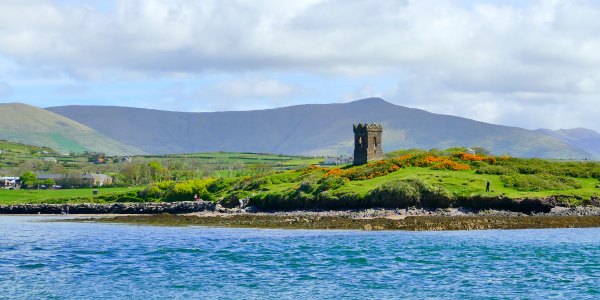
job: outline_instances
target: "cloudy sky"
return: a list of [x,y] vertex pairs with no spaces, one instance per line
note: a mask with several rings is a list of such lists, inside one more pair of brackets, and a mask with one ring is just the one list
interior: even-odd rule
[[346,102],[367,97],[381,97],[392,103],[499,124],[531,128],[561,128],[584,127],[600,130],[600,1],[538,1],[350,0],[260,1],[224,0],[0,0],[0,102],[22,102],[43,107],[73,104],[117,105],[184,111],[208,111],[261,109],[308,103]]

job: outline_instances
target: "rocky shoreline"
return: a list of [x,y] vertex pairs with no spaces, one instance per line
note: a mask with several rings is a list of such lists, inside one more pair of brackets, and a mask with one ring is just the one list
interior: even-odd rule
[[187,201],[182,202],[160,202],[138,203],[112,203],[104,204],[90,203],[68,204],[30,204],[0,205],[0,214],[92,214],[96,215],[107,214],[125,214],[129,215],[136,214],[188,214],[192,213],[217,215],[244,214],[278,216],[309,217],[342,217],[359,219],[364,218],[386,218],[418,216],[600,216],[600,207],[592,206],[565,207],[555,206],[547,212],[533,212],[527,213],[516,211],[487,209],[459,208],[442,208],[434,209],[420,208],[386,209],[380,208],[345,210],[304,210],[282,211],[262,211],[252,207],[240,208],[226,208],[217,203],[206,201]]
[[565,228],[577,228],[600,227],[600,216],[559,216],[541,215],[533,216],[495,215],[441,216],[437,215],[429,216],[410,216],[403,218],[378,217],[374,218],[355,218],[340,216],[321,216],[317,215],[303,216],[287,216],[276,214],[254,214],[242,213],[240,214],[223,214],[219,215],[203,214],[199,215],[195,214],[175,215],[170,214],[148,215],[136,215],[78,219],[69,221],[87,222],[118,223],[141,225],[168,226],[200,226],[246,228],[289,229],[386,230],[425,231],[458,230],[518,229]]
[[556,206],[548,212],[527,214],[520,212],[497,210],[477,210],[462,208],[430,209],[419,208],[391,209],[334,210],[324,211],[306,210],[284,211],[259,211],[251,207],[243,208],[226,208],[212,202],[200,201],[198,202],[143,203],[79,204],[27,204],[0,206],[0,214],[16,215],[21,214],[57,214],[78,216],[68,221],[83,221],[171,226],[206,226],[258,228],[305,229],[395,230],[466,230],[499,229],[550,228],[600,227],[600,208],[595,206],[565,207]]
[[72,204],[28,204],[8,205],[0,206],[0,214],[159,214],[163,213],[176,214],[190,213],[206,211],[214,211],[216,208],[216,204],[208,201],[199,201],[195,202],[182,202],[134,203],[121,203],[99,204],[92,203]]

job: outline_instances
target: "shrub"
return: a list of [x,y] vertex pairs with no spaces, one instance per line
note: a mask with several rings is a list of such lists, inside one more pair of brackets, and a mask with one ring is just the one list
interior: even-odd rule
[[513,167],[502,165],[484,165],[479,167],[476,171],[477,174],[481,174],[500,175],[509,175],[514,174],[517,172]]
[[431,169],[438,170],[451,170],[455,171],[466,170],[471,170],[470,166],[453,161],[446,159],[443,160],[431,166]]
[[[214,200],[214,195],[207,190],[207,186],[215,180],[209,179],[205,180],[199,179],[189,180],[170,185],[154,184],[151,185],[137,195],[141,198],[161,198],[168,202],[177,201],[194,201],[194,195],[197,195],[204,200]],[[161,189],[162,187],[166,189]]]
[[[324,172],[325,176],[335,176],[344,177],[353,180],[365,180],[383,176],[401,169],[405,167],[429,167],[436,170],[451,170],[456,171],[467,170],[471,170],[470,166],[452,159],[451,157],[434,155],[437,151],[429,151],[431,152],[409,153],[394,158],[370,162],[364,165],[359,166],[346,169],[336,168],[330,169]],[[471,155],[469,162],[474,163],[481,163],[484,161],[490,163],[495,162],[495,157],[483,157],[476,155]],[[463,153],[453,154],[456,160],[463,155],[468,155]]]
[[576,189],[581,188],[581,185],[574,179],[569,177],[544,174],[538,175],[532,175],[514,174],[516,175],[502,176],[501,179],[505,187],[513,188],[519,191],[534,191],[553,190]]
[[307,180],[300,183],[300,184],[297,189],[297,191],[300,191],[306,193],[310,193],[316,190],[317,186],[315,183]]
[[339,201],[328,202],[324,208],[329,209],[356,209],[365,208],[369,207],[367,197],[355,192],[350,191],[343,193],[339,193],[336,195]]
[[422,206],[436,208],[448,207],[452,205],[454,197],[448,191],[441,187],[431,185],[417,178],[408,178],[384,184],[370,192],[367,197],[370,199],[372,206],[388,207],[389,208],[413,206]]
[[268,210],[281,210],[302,209],[307,208],[307,198],[307,194],[301,191],[295,190],[286,190],[286,191],[264,194],[255,195],[250,198],[250,205],[255,206],[261,209]]
[[346,182],[348,179],[338,176],[327,176],[329,177],[325,177],[318,182],[319,184],[317,188],[316,189],[317,192],[321,192],[330,190],[334,190],[344,186]]
[[301,174],[318,173],[326,173],[327,169],[319,166],[313,165],[311,165],[307,167],[299,170],[301,173]]
[[538,174],[545,173],[545,172],[547,169],[541,166],[535,165],[518,165],[517,168],[518,173],[523,174]]
[[143,198],[154,198],[158,199],[162,198],[163,194],[164,194],[164,190],[160,189],[158,185],[157,184],[153,184],[148,186],[143,190],[138,193],[138,197]]
[[355,209],[369,207],[363,196],[354,192],[348,192],[335,194],[331,191],[324,191],[316,193],[307,193],[299,189],[256,195],[250,198],[250,204],[261,209],[270,210],[314,209]]
[[371,203],[375,206],[392,208],[413,206],[420,205],[421,196],[419,187],[406,181],[399,180],[385,184],[371,191],[368,196],[371,200]]
[[233,179],[224,178],[220,178],[216,180],[207,185],[207,190],[212,193],[215,194],[231,188],[234,181]]
[[496,157],[492,156],[488,156],[480,154],[472,154],[466,153],[462,152],[464,153],[457,153],[452,156],[463,161],[476,162],[486,162],[490,164],[495,164],[497,161]]
[[233,187],[233,190],[246,190],[244,191],[258,190],[263,187],[269,183],[269,179],[263,176],[257,177],[253,177],[247,176],[235,183]]

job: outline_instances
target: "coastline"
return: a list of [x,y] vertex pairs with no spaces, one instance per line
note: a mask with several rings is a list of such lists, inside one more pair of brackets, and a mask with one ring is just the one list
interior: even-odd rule
[[406,230],[410,231],[435,230],[531,229],[536,228],[567,228],[600,227],[600,207],[590,206],[566,207],[556,206],[548,212],[529,213],[501,210],[477,210],[466,208],[453,208],[435,209],[419,208],[387,209],[379,208],[348,210],[304,210],[282,211],[261,211],[251,207],[243,208],[226,208],[212,202],[200,201],[196,202],[81,204],[25,204],[6,206],[0,206],[0,216],[20,215],[63,216],[58,221],[114,223],[166,226],[203,226],[255,228],[304,229],[386,230]]
[[291,229],[365,230],[393,230],[418,231],[463,230],[513,229],[570,228],[577,228],[600,227],[600,209],[594,208],[566,208],[547,213],[529,215],[506,211],[481,211],[475,212],[458,209],[428,210],[414,208],[405,210],[368,209],[364,210],[336,211],[288,211],[266,212],[248,212],[244,210],[234,209],[219,211],[208,211],[185,214],[164,214],[144,215],[80,216],[68,221],[84,222],[117,223],[140,225],[169,226],[200,226],[246,228]]
[[158,215],[137,215],[91,218],[79,218],[68,221],[111,223],[120,223],[142,225],[169,226],[198,226],[250,228],[287,229],[366,230],[393,230],[416,231],[467,230],[513,229],[571,228],[577,228],[600,227],[600,216],[480,216],[412,216],[401,219],[383,218],[357,218],[321,216],[294,217],[275,215],[240,214],[232,215],[179,215],[162,214]]

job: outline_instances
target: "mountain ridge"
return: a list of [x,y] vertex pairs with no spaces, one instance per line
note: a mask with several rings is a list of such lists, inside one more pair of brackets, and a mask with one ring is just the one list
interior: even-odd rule
[[122,143],[128,144],[149,153],[181,153],[215,151],[236,151],[293,154],[324,155],[351,154],[353,143],[352,123],[382,123],[384,127],[383,145],[386,152],[402,148],[446,148],[458,146],[479,146],[489,149],[496,154],[510,154],[515,156],[553,158],[576,158],[593,157],[591,153],[544,133],[510,126],[496,125],[455,116],[431,113],[424,110],[395,105],[379,98],[368,98],[346,103],[318,104],[306,104],[262,110],[214,112],[180,112],[112,106],[67,106],[49,107],[48,110],[81,123]]
[[537,129],[536,131],[540,132],[547,135],[568,143],[577,147],[584,150],[592,155],[592,157],[600,157],[600,133],[590,129],[578,127],[579,128],[563,129],[554,130],[544,129]]
[[21,103],[0,103],[0,139],[32,145],[49,147],[58,151],[71,152],[69,151],[78,152],[88,151],[97,152],[105,152],[109,154],[141,154],[143,151],[117,141],[99,133],[88,127],[71,119],[41,108]]

